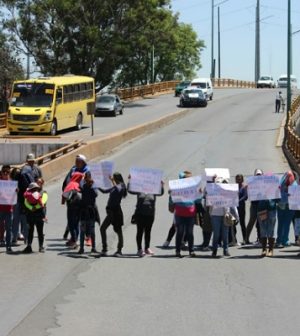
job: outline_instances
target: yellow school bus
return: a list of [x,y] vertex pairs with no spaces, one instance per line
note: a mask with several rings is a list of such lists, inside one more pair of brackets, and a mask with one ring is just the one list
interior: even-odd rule
[[80,130],[83,124],[87,122],[87,108],[90,103],[95,103],[95,86],[93,78],[85,76],[65,75],[66,76],[48,77],[44,77],[14,82],[10,100],[7,121],[7,127],[10,134],[27,133],[40,133],[56,135],[57,131],[73,127]]

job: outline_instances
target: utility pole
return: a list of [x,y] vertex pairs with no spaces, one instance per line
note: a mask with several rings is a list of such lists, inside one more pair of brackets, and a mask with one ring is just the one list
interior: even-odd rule
[[212,22],[211,31],[211,76],[210,74],[211,79],[214,78],[214,0],[212,0],[212,13],[211,24]]
[[256,81],[256,84],[260,77],[260,0],[257,0],[256,13],[256,21],[255,40],[255,83]]
[[291,51],[291,2],[292,1],[288,0],[288,5],[287,32],[287,123],[289,120],[289,113],[291,105],[291,77],[290,79],[291,73],[291,56],[292,58]]
[[27,62],[26,77],[28,80],[30,77],[30,54],[28,51],[26,54]]
[[221,57],[220,40],[220,8],[218,5],[218,78],[221,78]]
[[155,55],[154,44],[152,45],[151,60],[151,81],[153,84],[155,80],[154,77],[154,59]]

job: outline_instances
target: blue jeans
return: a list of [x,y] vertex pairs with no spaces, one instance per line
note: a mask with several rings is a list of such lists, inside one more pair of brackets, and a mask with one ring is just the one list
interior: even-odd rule
[[228,250],[228,237],[229,227],[224,225],[224,217],[222,216],[211,216],[212,225],[213,229],[213,249],[214,251],[218,249],[218,248],[220,237],[222,237],[224,251]]
[[288,245],[289,241],[289,237],[290,225],[292,220],[294,216],[295,211],[293,210],[286,209],[282,209],[278,207],[277,210],[278,227],[277,230],[277,244],[281,244],[285,246]]
[[258,215],[258,220],[260,227],[260,232],[261,238],[273,238],[274,236],[274,230],[276,222],[276,210],[270,210],[272,211],[268,211],[268,216],[266,220],[261,221],[261,220]]
[[194,239],[193,230],[195,221],[195,217],[186,217],[176,216],[175,214],[176,232],[176,252],[180,252],[183,238],[184,234],[188,242],[189,252],[193,252],[194,250]]
[[[24,206],[19,202],[13,206],[13,214],[12,233],[12,238],[15,242],[16,241],[20,232],[22,232],[23,235],[25,239],[25,241],[27,241],[28,233],[28,226],[25,212],[24,211]],[[21,230],[20,227],[20,223],[21,225]]]
[[4,222],[6,234],[6,248],[12,247],[11,246],[11,242],[12,228],[12,213],[8,212],[0,212],[0,221],[1,223]]

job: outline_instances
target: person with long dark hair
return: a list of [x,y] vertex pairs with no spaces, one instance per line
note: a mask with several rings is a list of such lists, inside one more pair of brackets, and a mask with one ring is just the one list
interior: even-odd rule
[[123,214],[121,206],[121,200],[127,196],[127,191],[125,183],[121,173],[115,172],[112,177],[110,175],[110,179],[113,185],[111,189],[105,190],[99,188],[100,191],[104,193],[109,193],[109,196],[107,204],[106,209],[107,214],[100,228],[101,237],[102,241],[102,255],[106,256],[108,251],[106,230],[111,224],[118,237],[118,243],[117,250],[113,256],[122,257],[123,239],[122,226],[124,225],[124,221]]

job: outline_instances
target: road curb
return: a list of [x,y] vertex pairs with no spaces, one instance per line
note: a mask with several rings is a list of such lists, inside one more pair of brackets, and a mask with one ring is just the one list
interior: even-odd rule
[[76,154],[84,154],[89,161],[105,154],[119,146],[133,139],[162,127],[188,114],[189,110],[185,109],[168,115],[147,123],[142,124],[125,130],[113,133],[100,139],[89,141],[77,149],[42,165],[41,166],[44,179],[48,181],[57,177],[74,165],[74,159]]
[[282,120],[281,124],[279,128],[277,138],[276,147],[282,147],[284,138],[284,129],[286,122],[286,116],[285,114]]

